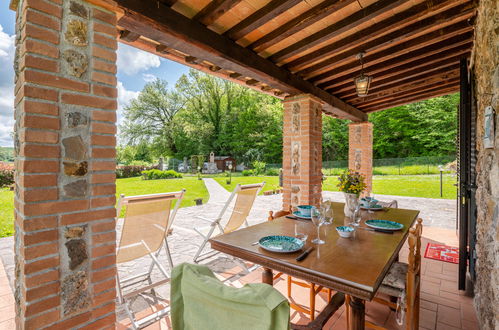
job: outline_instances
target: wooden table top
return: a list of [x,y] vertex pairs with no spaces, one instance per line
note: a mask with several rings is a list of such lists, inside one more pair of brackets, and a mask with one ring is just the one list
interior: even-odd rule
[[[325,225],[320,228],[321,238],[327,242],[319,246],[310,242],[317,236],[316,227],[308,220],[295,220],[284,217],[269,221],[215,237],[210,240],[212,248],[228,254],[263,266],[281,272],[366,300],[372,299],[391,265],[396,258],[407,237],[409,228],[413,225],[420,211],[405,209],[386,209],[382,211],[369,212],[363,211],[361,227],[366,227],[365,220],[372,219],[380,219],[396,221],[404,225],[403,229],[392,234],[379,233],[360,229],[356,231],[354,238],[340,238],[335,227],[351,221],[344,217],[343,209],[344,203],[333,203],[334,220],[332,225]],[[307,234],[308,238],[304,249],[313,245],[314,249],[305,260],[298,262],[294,259],[303,252],[285,254],[275,253],[267,251],[252,243],[267,235],[283,235],[294,236],[296,224],[298,232]]]

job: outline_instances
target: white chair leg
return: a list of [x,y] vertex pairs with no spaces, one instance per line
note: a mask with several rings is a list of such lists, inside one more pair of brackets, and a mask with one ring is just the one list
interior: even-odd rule
[[171,254],[168,243],[166,238],[165,237],[164,242],[165,249],[167,256],[170,267],[170,269],[171,271],[174,267],[173,261],[171,255]]

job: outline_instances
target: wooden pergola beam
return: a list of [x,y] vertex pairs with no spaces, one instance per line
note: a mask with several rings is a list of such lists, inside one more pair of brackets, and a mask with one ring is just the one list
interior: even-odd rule
[[207,26],[212,24],[220,17],[243,0],[213,0],[194,16],[192,19],[198,21]]
[[[384,80],[391,77],[415,70],[415,69],[426,68],[430,65],[435,64],[437,65],[443,63],[443,60],[459,58],[464,54],[468,54],[470,52],[472,45],[469,40],[466,44],[443,51],[436,54],[432,54],[412,61],[405,62],[397,66],[389,67],[382,71],[364,70],[377,81]],[[331,88],[342,90],[351,87],[353,78],[361,72],[355,72],[355,74],[350,75],[344,79],[335,80],[335,84],[331,85]]]
[[[383,90],[392,88],[407,82],[415,82],[423,80],[430,77],[436,76],[445,79],[445,76],[456,69],[457,62],[454,60],[446,60],[441,63],[430,65],[427,67],[421,69],[417,69],[382,80],[371,83],[370,93],[375,93]],[[356,98],[357,94],[354,88],[337,93],[343,99],[347,100]]]
[[377,93],[364,98],[365,99],[359,98],[355,103],[356,105],[363,108],[369,107],[375,104],[385,103],[397,98],[401,97],[414,95],[433,90],[436,88],[443,88],[442,86],[454,85],[459,83],[459,76],[454,76],[453,78],[443,79],[440,76],[438,80],[434,79],[428,79],[422,82],[409,84],[392,89]]
[[338,11],[352,3],[357,2],[357,0],[326,0],[302,14],[286,23],[259,39],[247,46],[257,52],[262,51],[274,45],[292,35],[302,30],[337,11]]
[[[377,45],[382,46],[391,40],[400,41],[408,40],[424,31],[430,31],[436,27],[442,27],[442,22],[456,17],[456,11],[442,13],[444,18],[439,20],[435,15],[439,13],[443,10],[457,6],[461,2],[467,2],[464,0],[458,1],[453,0],[446,2],[442,2],[434,7],[430,7],[425,3],[420,4],[360,31],[315,51],[291,62],[285,66],[293,71],[299,70],[297,73],[308,78],[317,75],[317,71],[323,70],[331,66],[334,62],[328,61],[327,57],[338,54],[348,49],[356,48],[360,46],[366,52],[369,48],[372,52],[372,45]],[[317,63],[304,69],[304,67],[315,62]],[[318,63],[316,59],[323,59],[327,59]]]
[[408,97],[404,97],[397,99],[392,100],[389,102],[379,105],[375,107],[366,108],[365,111],[370,113],[387,109],[408,104],[429,99],[432,98],[447,95],[454,93],[459,92],[459,83],[454,87],[450,87],[444,90],[439,88],[434,91],[424,93],[419,95]]
[[355,121],[363,121],[367,120],[366,114],[336,97],[267,60],[248,49],[241,46],[226,37],[208,29],[200,23],[189,19],[181,14],[164,5],[136,0],[119,0],[118,5],[125,11],[125,15],[119,20],[119,25],[128,30],[139,34],[147,38],[195,57],[201,58],[228,71],[236,72],[259,81],[289,94],[311,94],[324,102],[324,110],[343,118]]
[[[363,39],[362,34],[354,35],[354,39],[348,38],[344,39],[351,42],[352,45],[346,53],[341,51],[344,41],[339,41],[331,45],[324,47],[327,49],[319,55],[319,51],[313,52],[314,56],[306,55],[285,65],[289,70],[303,76],[313,76],[313,73],[322,70],[333,67],[339,63],[338,58],[344,59],[352,59],[361,51],[365,52],[369,54],[382,49],[419,37],[424,33],[429,34],[436,29],[440,29],[465,20],[474,14],[474,9],[470,2],[451,9],[436,15],[425,18],[402,28],[395,29],[394,31],[384,35],[382,33],[376,34],[368,41],[364,43],[358,43],[354,40],[357,39]],[[335,54],[335,56],[326,59],[296,72],[297,69],[317,61],[318,58],[323,58]],[[396,24],[395,20],[392,24]],[[383,25],[383,21],[379,24]],[[390,18],[388,21],[392,22]]]
[[[472,34],[469,32],[456,36],[409,52],[395,52],[391,53],[390,59],[374,64],[371,62],[364,66],[364,72],[371,75],[375,75],[381,72],[406,64],[410,67],[410,63],[416,60],[429,57],[449,51],[457,51],[464,47],[469,47],[468,50],[472,48],[468,46],[472,41]],[[321,87],[333,88],[338,86],[347,81],[351,81],[355,77],[360,74],[359,62],[352,62],[335,69],[331,75],[321,75],[309,80]]]
[[252,14],[248,17],[237,24],[223,34],[234,40],[237,40],[243,37],[247,34],[268,22],[279,15],[285,12],[289,9],[293,7],[303,0],[272,0],[266,5]]
[[[460,22],[460,23],[437,30],[402,43],[373,54],[367,55],[364,59],[364,63],[371,65],[388,61],[404,54],[409,54],[413,51],[437,42],[439,42],[455,36],[461,35],[474,29],[466,22]],[[327,71],[332,77],[343,72],[342,69],[356,67],[360,66],[357,60],[352,56],[357,52],[353,51],[352,52],[349,64],[342,66],[339,65],[331,70]],[[321,88],[328,89],[330,85],[334,82],[334,78],[318,85]],[[343,56],[338,56],[338,61],[342,60]]]
[[337,36],[364,23],[369,21],[377,16],[382,14],[411,0],[380,0],[358,11],[342,20],[323,29],[285,48],[270,56],[269,59],[275,63],[279,63],[288,58],[296,55],[332,38]]

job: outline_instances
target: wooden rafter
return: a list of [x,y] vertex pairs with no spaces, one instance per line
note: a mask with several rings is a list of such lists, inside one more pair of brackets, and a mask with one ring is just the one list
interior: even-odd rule
[[[469,53],[471,46],[470,39],[465,44],[437,53],[438,55],[434,57],[434,54],[419,58],[420,59],[411,59],[411,61],[405,61],[400,65],[378,70],[366,70],[377,82],[400,74],[418,69],[423,70],[421,69],[427,68],[431,65],[435,64],[444,63],[445,60],[453,60],[465,54]],[[355,76],[357,76],[361,72],[356,73],[337,81],[331,88],[341,91],[352,87],[352,82]]]
[[[461,3],[467,1],[452,0],[438,3],[436,6],[431,7],[424,3],[412,7],[407,10],[372,25],[358,32],[344,38],[334,43],[321,48],[311,53],[301,57],[287,64],[286,67],[292,69],[293,72],[299,70],[298,74],[306,76],[313,76],[314,72],[328,67],[332,62],[326,58],[338,54],[345,50],[355,48],[364,48],[365,51],[377,44],[381,47],[389,41],[408,39],[424,31],[440,26],[445,19],[450,19],[460,14],[463,9],[445,12],[441,18],[435,15],[440,13],[446,9],[450,9],[457,6]],[[317,59],[327,59],[305,69],[303,68],[317,61]],[[463,5],[464,9],[468,9],[472,6],[468,5]]]
[[419,81],[412,81],[405,84],[399,85],[397,87],[368,95],[367,97],[359,98],[352,100],[352,103],[364,107],[370,106],[373,104],[386,102],[391,98],[395,98],[401,96],[407,96],[418,93],[422,91],[427,91],[442,86],[454,83],[459,82],[459,73],[455,71],[447,73],[445,77],[432,77]]
[[207,5],[191,19],[196,20],[207,26],[212,24],[220,17],[243,0],[214,0]]
[[258,52],[268,48],[274,45],[288,37],[302,30],[341,9],[357,1],[358,0],[326,0],[302,14],[286,23],[259,39],[249,45],[250,48]]
[[[433,76],[444,77],[449,72],[455,69],[457,62],[453,59],[451,60],[446,60],[441,63],[436,63],[423,68],[416,69],[382,80],[372,82],[370,89],[370,93],[375,93],[382,90],[389,89],[408,82],[414,82],[423,80]],[[358,97],[354,88],[350,88],[336,94],[345,99],[352,99]]]
[[[369,54],[364,58],[364,62],[370,65],[387,61],[403,54],[406,54],[422,47],[441,41],[448,39],[450,37],[457,36],[472,30],[472,27],[466,22],[460,22],[460,23],[440,29],[399,44],[395,46],[373,54]],[[338,66],[327,72],[332,76],[341,73],[339,69],[339,65],[344,58],[344,57],[338,57]],[[354,62],[355,67],[359,65],[358,60],[356,60],[354,56],[359,50],[359,48],[348,53],[350,62]],[[318,85],[319,87],[327,89],[330,85],[332,79]]]
[[366,108],[365,111],[369,113],[383,110],[416,102],[436,97],[450,94],[455,93],[459,91],[459,85],[456,87],[450,87],[447,89],[442,90],[440,88],[434,91],[424,93],[419,95],[408,97],[403,97],[396,99],[394,99],[389,102],[378,105],[374,107]]
[[[414,49],[409,52],[405,49],[401,52],[391,52],[391,56],[385,60],[377,63],[368,62],[364,67],[366,74],[375,75],[382,71],[388,70],[404,64],[410,66],[410,62],[424,58],[431,57],[437,54],[450,50],[455,50],[460,49],[464,45],[470,49],[469,45],[472,40],[472,35],[469,31],[465,33],[455,36],[418,49]],[[322,74],[317,76],[310,80],[316,84],[324,83],[326,87],[333,88],[347,81],[351,81],[355,77],[360,74],[360,66],[358,60],[339,67],[333,70],[329,71],[329,74]]]
[[125,12],[124,16],[120,19],[118,24],[125,29],[139,34],[147,38],[190,55],[200,58],[229,71],[236,72],[290,94],[308,93],[316,97],[324,102],[325,111],[333,113],[338,116],[356,121],[363,121],[367,118],[364,113],[330,94],[284,69],[261,57],[255,53],[237,44],[228,38],[208,29],[200,23],[191,20],[168,7],[163,5],[158,6],[154,3],[137,0],[118,0],[118,4]]
[[252,14],[248,17],[237,24],[223,34],[234,40],[238,40],[257,28],[301,2],[303,0],[272,0],[266,5]]
[[345,32],[358,26],[363,23],[367,22],[391,9],[395,8],[411,0],[380,0],[363,9],[360,10],[342,20],[323,29],[289,46],[270,56],[269,59],[275,63],[279,63],[289,57],[294,56]]

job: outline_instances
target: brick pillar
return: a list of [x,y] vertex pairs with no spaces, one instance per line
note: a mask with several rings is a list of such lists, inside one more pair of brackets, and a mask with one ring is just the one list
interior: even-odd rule
[[283,209],[288,209],[289,205],[295,206],[303,204],[310,205],[318,205],[321,198],[322,187],[321,183],[322,175],[322,103],[317,99],[307,94],[287,97],[284,101],[283,138]]
[[17,8],[16,39],[15,134],[16,167],[15,210],[15,278],[16,322],[18,329],[69,328],[101,329],[106,326],[115,326],[115,280],[116,274],[115,235],[115,160],[117,92],[116,87],[116,18],[114,14],[97,8],[82,0],[20,0]]
[[372,192],[372,181],[373,143],[373,134],[372,123],[368,122],[362,122],[360,123],[353,123],[349,124],[349,169],[362,174],[366,176],[367,192]]

